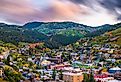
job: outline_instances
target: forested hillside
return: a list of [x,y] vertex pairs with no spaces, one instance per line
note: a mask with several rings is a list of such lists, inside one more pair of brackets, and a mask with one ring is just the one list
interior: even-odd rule
[[92,43],[98,44],[96,43],[101,44],[109,43],[112,44],[116,44],[121,47],[121,28],[118,28],[118,29],[111,31],[107,32],[104,34],[100,36],[95,37],[92,41]]
[[31,22],[29,23],[28,23],[22,26],[14,25],[9,25],[2,23],[0,23],[0,40],[4,41],[5,42],[10,42],[16,44],[19,42],[31,42],[29,43],[37,42],[41,42],[39,41],[45,42],[47,46],[53,48],[58,48],[56,47],[67,45],[75,42],[81,38],[89,37],[93,37],[101,35],[105,33],[106,32],[108,32],[116,29],[120,27],[121,27],[121,24],[109,25],[108,24],[96,27],[87,26],[85,25],[72,22],[50,22],[46,23],[42,22]]

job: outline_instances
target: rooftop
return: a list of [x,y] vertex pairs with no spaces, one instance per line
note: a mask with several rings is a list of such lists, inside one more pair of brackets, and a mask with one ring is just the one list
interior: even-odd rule
[[82,75],[82,73],[78,73],[68,72],[64,72],[63,75],[67,75],[74,76]]

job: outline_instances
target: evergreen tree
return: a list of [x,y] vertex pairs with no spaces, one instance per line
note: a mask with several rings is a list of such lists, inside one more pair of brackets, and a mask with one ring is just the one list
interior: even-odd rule
[[9,57],[8,55],[6,64],[9,65],[10,61],[10,55]]
[[64,79],[63,78],[62,70],[60,70],[60,80]]
[[53,78],[55,81],[56,77],[56,69],[53,69],[52,79]]
[[84,73],[84,78],[83,82],[89,82],[89,79],[88,74]]
[[92,71],[89,78],[89,82],[96,82],[92,73]]

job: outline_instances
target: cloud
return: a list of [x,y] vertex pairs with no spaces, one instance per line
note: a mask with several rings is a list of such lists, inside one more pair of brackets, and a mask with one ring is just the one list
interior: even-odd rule
[[[77,20],[77,17],[79,13],[81,16],[81,12],[82,14],[86,14],[86,13],[83,8],[80,11],[80,7],[68,1],[64,2],[66,1],[63,2],[59,0],[52,0],[50,4],[52,5],[46,6],[47,7],[43,8],[43,3],[42,5],[38,4],[40,3],[39,1],[37,5],[34,4],[37,4],[32,1],[34,0],[18,0],[13,2],[12,0],[4,0],[0,2],[0,7],[1,15],[0,13],[1,19],[3,19],[8,22],[18,23],[20,24],[30,21],[36,21],[34,20],[39,21],[62,21],[71,20],[69,21]],[[42,0],[43,2],[44,4],[44,0]],[[32,2],[34,3],[31,3]]]
[[121,14],[121,13],[118,12],[121,12],[121,0],[103,0],[99,2],[102,6],[106,8],[110,13],[117,15],[117,20],[120,20]]
[[28,16],[30,15],[35,11],[33,7],[32,9],[31,2],[30,4],[29,0],[18,0],[14,1],[10,0],[1,0],[0,3],[0,9],[1,13],[0,14],[1,18],[3,18],[5,20],[10,22],[21,23],[21,21],[28,20],[28,17],[25,16],[29,15]]
[[115,8],[121,8],[121,0],[102,0],[98,2],[102,3],[100,4],[111,11],[115,10]]
[[49,22],[54,21],[72,21],[81,23],[94,26],[98,25],[107,24],[107,23],[110,24],[118,22],[121,18],[121,7],[120,0],[35,0],[37,1],[33,0],[1,0],[0,3],[0,21],[4,21],[8,23],[23,24],[30,21],[45,21]]
[[75,20],[73,21],[77,20],[79,19],[77,19],[79,15],[81,15],[88,14],[86,10],[83,8],[80,7],[82,6],[77,6],[77,5],[68,1],[64,1],[56,0],[55,1],[53,0],[52,6],[49,8],[47,9],[50,11],[48,15],[50,15],[52,18],[50,21],[54,20],[52,21],[57,21],[66,20],[64,21],[69,20],[73,20],[71,21]]
[[[107,12],[111,13],[112,14],[117,16],[117,20],[119,20],[121,16],[121,13],[118,13],[120,9],[121,12],[121,0],[69,0],[72,2],[76,4],[82,4],[86,6],[91,7],[93,9],[98,9],[98,8],[94,6],[98,4],[100,7],[101,7],[107,10]],[[117,10],[118,8],[118,12]]]

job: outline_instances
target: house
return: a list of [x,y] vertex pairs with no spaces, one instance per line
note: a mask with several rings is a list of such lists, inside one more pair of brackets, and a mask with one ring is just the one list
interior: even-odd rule
[[51,62],[46,60],[43,60],[41,63],[42,66],[47,66],[51,64]]
[[3,55],[0,55],[0,58],[1,60],[5,58],[4,57]]
[[56,65],[52,65],[51,64],[50,69],[54,69],[59,70],[64,68],[65,67],[70,67],[70,64],[54,64]]
[[70,53],[71,56],[73,60],[76,60],[78,55],[77,53]]
[[22,71],[24,70],[19,68],[19,72],[24,72]]
[[9,55],[9,51],[5,51],[7,52],[2,52],[2,54],[0,54],[0,59],[2,60],[3,59],[7,59],[8,55]]
[[113,67],[115,68],[110,68],[109,71],[109,73],[115,74],[117,72],[121,72],[121,68],[117,67]]
[[35,80],[38,81],[40,81],[40,75],[38,74],[35,75]]
[[42,43],[32,43],[34,44],[29,44],[28,47],[31,48],[36,48],[34,47],[41,45],[39,44],[44,44]]
[[106,59],[106,61],[113,62],[113,63],[117,60],[115,59]]
[[79,69],[81,68],[79,68],[67,67],[66,68],[65,66],[62,70],[65,72],[75,72],[79,73],[83,71]]
[[0,77],[4,76],[3,75],[3,70],[4,69],[0,68]]
[[121,82],[118,80],[108,80],[110,81],[106,81],[109,82]]
[[121,81],[121,73],[115,73],[114,76],[114,78]]
[[53,62],[53,63],[57,63],[58,64],[62,62],[62,59],[59,57],[52,57],[54,58],[49,58],[46,60]]
[[28,61],[32,62],[32,57],[31,59],[29,56]]
[[45,75],[51,76],[53,72],[52,70],[47,70],[43,69],[45,70],[41,69],[37,69],[36,71],[40,73],[41,73],[42,76],[44,72]]
[[108,53],[113,54],[115,50],[116,49],[110,49],[108,52]]
[[3,54],[5,59],[7,59],[8,55],[9,57],[10,51],[7,51],[2,53]]
[[97,82],[99,81],[100,82],[106,82],[110,80],[114,80],[114,77],[110,77],[106,74],[96,74],[95,73],[94,78]]
[[109,40],[109,41],[114,42],[112,41],[116,41],[121,37],[119,36],[115,37],[114,37]]
[[83,64],[82,62],[76,61],[74,62],[72,62],[72,66],[75,68],[82,68],[89,69],[90,67],[93,68],[93,64],[89,63],[91,64]]
[[40,58],[38,57],[36,58],[35,58],[33,62],[38,65],[40,65]]
[[3,67],[5,64],[6,63],[0,62],[0,67]]

